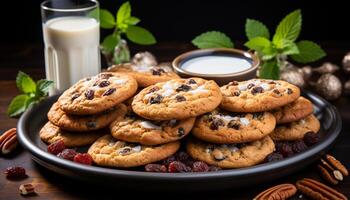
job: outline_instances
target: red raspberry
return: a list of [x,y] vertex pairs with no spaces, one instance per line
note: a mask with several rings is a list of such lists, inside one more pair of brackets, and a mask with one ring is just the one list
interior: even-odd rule
[[71,149],[65,149],[57,155],[58,157],[69,160],[73,161],[75,156],[76,154],[77,156],[77,152],[75,150]]
[[58,141],[57,141],[51,144],[47,147],[47,151],[52,154],[56,155],[63,151],[65,149],[66,149],[65,145],[63,141],[64,140],[60,140]]
[[24,178],[26,177],[26,172],[24,168],[15,166],[16,167],[9,167],[5,170],[4,174],[5,173],[7,178],[11,179]]
[[87,165],[92,165],[92,158],[89,154],[85,153],[79,153],[75,155],[73,161],[74,159],[74,163],[75,162]]

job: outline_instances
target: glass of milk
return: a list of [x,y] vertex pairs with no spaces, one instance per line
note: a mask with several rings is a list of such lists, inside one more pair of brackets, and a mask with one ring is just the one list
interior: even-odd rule
[[46,78],[55,82],[54,88],[50,91],[50,95],[61,92],[68,88],[75,83],[81,78],[94,75],[100,72],[99,30],[99,5],[97,1],[93,0],[46,0],[41,5],[42,22],[43,32],[43,36],[45,47],[45,62]]

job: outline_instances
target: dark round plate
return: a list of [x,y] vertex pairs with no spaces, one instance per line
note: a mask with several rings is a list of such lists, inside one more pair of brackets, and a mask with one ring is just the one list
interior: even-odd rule
[[268,181],[287,175],[300,169],[322,156],[335,140],[339,134],[341,129],[341,119],[339,114],[335,107],[320,97],[310,92],[305,92],[303,95],[311,100],[315,107],[315,114],[321,122],[321,141],[307,150],[292,157],[279,161],[270,163],[266,163],[251,167],[239,169],[223,170],[217,172],[195,173],[155,173],[117,169],[99,167],[95,166],[88,166],[61,159],[51,154],[47,153],[45,144],[41,142],[39,135],[39,131],[43,125],[47,122],[46,114],[53,103],[57,100],[58,96],[50,97],[38,104],[33,106],[23,114],[18,123],[18,138],[23,147],[27,149],[32,155],[34,161],[54,172],[74,178],[97,183],[113,183],[113,186],[136,187],[140,187],[144,189],[174,189],[178,190],[195,189],[197,188],[201,190],[230,188],[246,186]]

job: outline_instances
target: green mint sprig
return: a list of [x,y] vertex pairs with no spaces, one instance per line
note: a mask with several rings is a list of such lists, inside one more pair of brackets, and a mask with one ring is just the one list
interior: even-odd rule
[[230,38],[225,34],[221,32],[217,31],[209,31],[199,35],[192,40],[192,44],[196,46],[201,49],[210,48],[232,48],[235,46],[234,45]]
[[306,63],[313,62],[325,56],[326,54],[319,45],[311,41],[305,40],[297,42],[296,41],[301,32],[302,20],[302,15],[300,10],[296,10],[287,15],[279,24],[271,41],[269,32],[266,26],[261,22],[251,19],[247,19],[245,29],[248,40],[245,44],[246,47],[257,52],[262,61],[262,63],[259,74],[260,78],[279,79],[280,70],[289,56],[293,60],[300,63]]
[[[129,2],[124,2],[118,10],[115,16],[110,12],[108,10],[102,9],[99,10],[100,14],[100,24],[101,28],[108,29],[114,29],[113,33],[105,37],[101,45],[103,53],[109,54],[113,52],[115,48],[121,41],[123,34],[128,39],[134,43],[142,45],[151,45],[156,43],[156,40],[152,33],[146,29],[137,25],[141,20],[135,16],[131,16],[131,6]],[[121,62],[126,62],[130,60],[130,54],[127,48],[123,48],[121,54],[123,55],[123,59],[114,58],[114,61],[117,65]]]
[[21,71],[18,72],[16,79],[16,83],[17,87],[22,94],[21,94],[17,96],[13,99],[8,107],[7,112],[8,116],[12,117],[16,117],[23,113],[30,105],[38,102],[48,95],[48,91],[51,86],[53,85],[53,81],[49,81],[44,79],[39,80],[35,83],[32,78],[27,74]]

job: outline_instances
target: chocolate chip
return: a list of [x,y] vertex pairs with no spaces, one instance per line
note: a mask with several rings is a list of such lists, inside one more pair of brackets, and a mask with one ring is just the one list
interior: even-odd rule
[[92,100],[94,97],[94,90],[88,90],[85,92],[85,96],[87,100]]
[[103,88],[101,87],[105,87],[111,84],[110,83],[110,82],[106,80],[103,81],[102,80],[99,84],[99,87]]
[[240,123],[239,122],[235,120],[231,120],[228,124],[227,126],[228,128],[232,128],[236,130],[238,130],[240,127]]
[[161,95],[157,94],[155,97],[151,97],[149,101],[151,105],[152,104],[157,104],[162,103],[160,102],[164,99],[163,98]]
[[264,114],[263,112],[258,112],[253,114],[253,118],[256,119],[260,120]]
[[256,85],[252,83],[251,83],[247,85],[247,88],[250,89]]
[[191,84],[196,84],[197,82],[193,79],[189,79],[188,83]]
[[292,94],[293,92],[293,90],[289,88],[287,88],[287,94]]
[[160,69],[152,69],[152,75],[158,75],[158,76],[162,74],[162,73],[166,73],[165,72],[163,69],[159,68]]
[[233,94],[235,96],[239,96],[240,95],[240,91],[234,91]]
[[177,88],[176,91],[178,92],[182,91],[186,92],[190,90],[191,88],[189,85],[183,84]]
[[102,94],[104,95],[102,96],[108,96],[115,92],[116,90],[116,88],[110,88]]
[[92,129],[96,128],[96,122],[92,121],[88,121],[87,123],[86,121],[86,126],[88,129]]
[[132,148],[130,147],[125,147],[118,152],[120,155],[125,155],[130,154],[130,153],[132,150]]
[[180,124],[180,120],[173,119],[168,121],[168,125],[171,127],[175,127]]
[[219,126],[223,126],[224,125],[224,121],[222,119],[214,118],[211,123],[210,125],[210,129],[214,130],[218,130]]
[[184,128],[180,127],[178,130],[178,137],[181,137],[185,135],[185,131]]
[[274,89],[273,91],[274,93],[279,95],[280,93],[280,91],[278,89]]
[[235,86],[239,85],[238,81],[233,81],[228,84],[231,85]]
[[254,87],[251,91],[252,94],[254,95],[258,93],[263,93],[264,91],[264,89],[262,87],[258,86],[256,87]]
[[159,90],[160,88],[156,86],[154,87],[153,87],[147,92],[150,93],[151,93]]
[[77,93],[76,93],[71,97],[71,101],[73,101],[79,97],[81,95]]
[[175,97],[177,101],[178,102],[186,101],[186,98],[185,97],[181,95],[178,95]]

